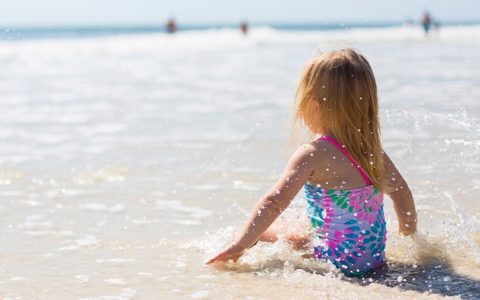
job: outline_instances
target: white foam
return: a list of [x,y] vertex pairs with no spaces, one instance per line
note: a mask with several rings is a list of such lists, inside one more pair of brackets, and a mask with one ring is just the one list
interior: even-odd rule
[[85,283],[83,282],[88,282],[90,279],[91,278],[87,275],[77,274],[79,275],[75,275],[74,278],[78,279],[80,282]]
[[81,207],[88,210],[97,211],[107,211],[113,213],[119,213],[125,211],[125,207],[126,208],[124,204],[118,203],[110,207],[103,203],[98,203],[94,202],[96,203],[90,203],[84,204],[79,207]]
[[137,292],[135,289],[129,288],[124,288],[120,294],[121,295],[111,296],[105,296],[91,297],[87,297],[81,298],[78,300],[126,300],[135,299]]
[[191,298],[199,299],[203,299],[208,297],[210,293],[210,291],[208,290],[202,290],[195,292],[190,295]]
[[168,209],[174,211],[180,212],[181,213],[188,214],[190,218],[197,220],[199,220],[211,215],[212,213],[211,211],[198,207],[184,205],[181,201],[173,200],[157,200],[156,204],[156,208],[159,209]]
[[28,279],[26,277],[14,276],[15,277],[11,277],[10,280],[13,281],[24,281]]
[[114,285],[125,285],[126,283],[126,281],[120,278],[112,278],[108,279],[105,279],[104,282]]
[[87,235],[83,238],[75,240],[78,245],[81,246],[93,246],[98,244],[99,242],[95,236],[93,235]]
[[118,258],[100,259],[96,259],[96,262],[101,263],[109,262],[110,263],[116,263],[120,264],[127,263],[134,263],[136,260],[133,258],[128,258],[116,257]]

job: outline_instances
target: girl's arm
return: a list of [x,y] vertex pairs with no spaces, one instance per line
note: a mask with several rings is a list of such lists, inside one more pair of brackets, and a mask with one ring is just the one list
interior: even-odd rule
[[207,264],[223,261],[231,259],[236,260],[243,254],[244,250],[252,246],[262,234],[277,218],[288,206],[305,182],[306,182],[313,171],[316,159],[318,159],[315,155],[315,147],[308,143],[297,150],[290,159],[280,178],[270,190],[258,201],[249,218],[237,235],[236,240],[225,249],[214,257],[207,261]]
[[417,215],[415,205],[411,191],[406,182],[386,153],[384,156],[386,169],[388,176],[387,180],[388,186],[386,192],[393,201],[394,207],[398,220],[399,228],[399,232],[405,235],[410,235],[415,233],[417,228]]

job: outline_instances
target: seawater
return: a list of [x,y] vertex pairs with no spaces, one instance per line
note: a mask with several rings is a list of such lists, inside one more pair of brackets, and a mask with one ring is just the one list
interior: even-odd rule
[[[282,30],[256,26],[244,37],[235,29],[202,29],[170,35],[155,32],[128,34],[5,39],[0,42],[0,238],[0,295],[5,299],[402,299],[438,299],[443,298],[478,299],[480,295],[480,206],[478,199],[480,188],[480,26],[445,26],[426,37],[418,27],[355,28],[332,30]],[[419,213],[419,234],[413,238],[399,237],[390,199],[386,198],[386,216],[388,224],[387,267],[363,279],[346,278],[325,264],[304,258],[281,241],[272,245],[260,243],[237,262],[217,268],[205,267],[204,260],[227,244],[259,198],[275,182],[293,149],[288,147],[289,124],[295,84],[303,64],[317,52],[345,46],[358,48],[370,60],[378,81],[384,146],[412,188]],[[301,194],[280,219],[286,231],[306,228]]]

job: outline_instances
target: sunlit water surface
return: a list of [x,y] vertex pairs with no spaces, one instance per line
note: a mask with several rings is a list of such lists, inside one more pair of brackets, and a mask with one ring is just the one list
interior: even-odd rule
[[[158,34],[72,39],[1,41],[0,46],[0,246],[0,295],[5,299],[292,299],[434,299],[448,297],[479,300],[480,294],[480,122],[480,27],[447,27],[427,38],[416,28],[354,29],[347,31],[282,32],[260,27],[246,38],[233,30],[183,32],[173,36]],[[386,214],[389,232],[387,250],[389,266],[363,279],[347,279],[322,263],[304,259],[282,242],[270,245],[260,243],[237,262],[217,268],[203,266],[205,259],[227,244],[256,201],[277,179],[292,149],[287,146],[289,118],[295,84],[303,63],[318,51],[340,46],[352,46],[361,50],[370,61],[378,79],[384,146],[412,188],[419,212],[419,235],[413,239],[398,237],[390,199],[386,199]],[[305,224],[301,195],[281,219],[290,224]]]

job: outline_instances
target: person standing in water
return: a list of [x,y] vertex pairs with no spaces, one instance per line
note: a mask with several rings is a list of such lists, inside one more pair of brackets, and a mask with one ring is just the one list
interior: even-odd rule
[[425,11],[423,15],[421,23],[425,32],[425,34],[428,34],[432,24],[432,20],[429,12],[427,11]]
[[296,122],[304,125],[315,139],[299,148],[290,158],[281,176],[269,191],[259,200],[247,221],[237,234],[233,242],[205,263],[210,264],[231,260],[235,261],[258,241],[275,242],[281,233],[269,227],[289,205],[301,188],[304,188],[307,207],[306,215],[310,221],[312,234],[305,233],[286,236],[294,249],[310,249],[311,256],[332,265],[348,276],[360,276],[385,264],[385,248],[387,235],[383,204],[384,194],[390,195],[398,219],[399,233],[410,236],[416,232],[417,224],[416,210],[411,190],[381,145],[377,89],[373,72],[365,57],[355,50],[348,48],[327,52],[311,60],[305,67],[298,84],[294,111]]
[[242,21],[240,24],[240,31],[245,35],[249,34],[248,33],[249,27],[247,22],[246,21]]
[[170,18],[165,25],[165,28],[168,33],[175,33],[177,31],[177,27],[175,22],[173,18]]

